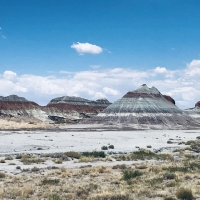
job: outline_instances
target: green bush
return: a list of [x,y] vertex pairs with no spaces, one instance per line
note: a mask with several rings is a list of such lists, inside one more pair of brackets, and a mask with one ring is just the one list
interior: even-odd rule
[[50,194],[48,198],[48,200],[62,200],[60,196],[57,194]]
[[0,178],[5,178],[5,174],[1,172],[0,173]]
[[104,150],[108,150],[108,147],[106,146],[102,146],[101,149]]
[[106,156],[105,152],[101,151],[97,152],[99,151],[94,151],[92,152],[82,152],[82,156],[89,157],[93,156],[93,157],[97,158],[98,157],[103,158],[107,157]]
[[125,180],[129,180],[136,177],[141,176],[143,173],[137,170],[135,171],[134,171],[127,170],[123,171],[123,179]]
[[191,190],[190,189],[182,188],[181,188],[177,191],[176,196],[177,198],[183,200],[192,200],[194,198]]
[[114,149],[114,145],[109,145],[108,148],[110,149]]
[[127,168],[128,167],[124,164],[120,164],[122,165],[116,165],[111,168],[114,169],[123,169],[123,170]]
[[175,179],[176,175],[173,173],[166,173],[163,175],[164,179],[170,180]]
[[31,170],[32,172],[36,172],[41,170],[37,167],[33,167]]
[[42,180],[42,185],[57,185],[59,183],[59,179],[46,179],[46,178]]
[[4,159],[7,160],[12,160],[14,159],[10,156],[8,156]]
[[82,156],[77,152],[71,151],[69,152],[64,153],[69,157],[70,157],[78,159]]

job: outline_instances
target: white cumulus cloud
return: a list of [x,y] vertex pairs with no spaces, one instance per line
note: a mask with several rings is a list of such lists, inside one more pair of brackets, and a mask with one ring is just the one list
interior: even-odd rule
[[121,94],[119,92],[119,91],[108,87],[104,87],[103,90],[106,94],[117,95]]
[[160,74],[165,73],[167,72],[167,69],[163,67],[156,67],[154,71],[156,73],[162,73]]
[[186,74],[190,76],[199,76],[200,74],[200,60],[193,60],[188,64],[187,65]]
[[77,96],[93,100],[100,98],[106,98],[112,102],[113,102],[120,98],[129,91],[132,91],[136,89],[145,82],[149,87],[154,86],[163,94],[171,95],[175,100],[178,107],[185,108],[194,107],[195,103],[200,100],[200,88],[199,86],[200,74],[196,72],[200,69],[200,60],[193,60],[182,69],[178,70],[169,70],[163,67],[164,69],[157,68],[159,72],[164,72],[162,77],[159,73],[154,72],[156,68],[145,70],[136,70],[128,68],[99,69],[75,72],[65,71],[61,71],[50,76],[41,76],[30,74],[17,75],[19,74],[8,70],[1,74],[0,75],[0,96],[6,96],[12,94],[16,94],[43,105],[47,104],[52,98],[63,96]]
[[75,49],[80,55],[82,55],[86,53],[93,54],[98,54],[102,53],[103,49],[100,47],[96,45],[92,44],[85,42],[87,43],[82,43],[78,42],[75,44],[71,45],[71,48]]
[[7,71],[4,72],[3,76],[4,78],[9,80],[13,80],[17,78],[17,74],[15,72],[7,70]]

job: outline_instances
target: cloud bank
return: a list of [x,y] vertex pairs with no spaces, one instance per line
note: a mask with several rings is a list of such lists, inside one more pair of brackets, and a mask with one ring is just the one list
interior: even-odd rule
[[29,74],[17,75],[17,73],[12,71],[6,71],[0,74],[0,96],[6,96],[12,94],[17,94],[40,104],[45,105],[53,98],[66,95],[71,96],[78,96],[89,99],[107,98],[112,102],[123,96],[126,92],[134,90],[144,83],[146,83],[149,87],[154,86],[163,94],[171,95],[175,100],[177,105],[182,108],[194,107],[195,102],[200,101],[200,89],[199,85],[200,75],[200,60],[194,60],[187,64],[183,70],[169,70],[163,67],[157,67],[146,71],[122,68],[104,69],[93,69],[86,71],[73,72],[63,71],[56,75],[52,76],[40,76]]
[[86,53],[93,54],[98,54],[102,53],[103,49],[100,47],[96,45],[92,44],[85,42],[87,43],[79,43],[78,41],[78,43],[71,45],[71,48],[75,49],[79,54],[80,55],[82,55]]

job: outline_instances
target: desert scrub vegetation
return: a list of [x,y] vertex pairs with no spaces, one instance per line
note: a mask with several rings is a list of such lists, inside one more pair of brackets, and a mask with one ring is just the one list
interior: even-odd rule
[[123,173],[123,179],[125,180],[129,180],[133,178],[135,178],[139,176],[142,176],[143,173],[142,172],[137,170],[133,171],[129,170],[124,170]]
[[0,179],[5,178],[6,177],[5,173],[1,172],[0,173]]
[[20,161],[25,165],[29,165],[33,164],[44,163],[46,160],[44,158],[36,157],[38,156],[33,156],[25,154],[23,155],[22,156]]
[[55,194],[50,194],[48,198],[48,200],[61,200],[63,199],[59,196],[61,195]]
[[48,179],[46,178],[42,180],[41,183],[43,185],[57,185],[58,184],[60,180],[58,179]]
[[71,151],[69,152],[65,152],[65,154],[69,157],[78,159],[82,156],[77,152]]
[[176,196],[178,199],[185,200],[190,200],[194,199],[193,195],[191,190],[186,188],[181,188],[176,192]]
[[119,155],[113,156],[117,161],[121,161],[122,160],[126,161],[133,160],[149,160],[153,159],[158,160],[168,160],[173,161],[174,159],[172,155],[164,153],[162,154],[155,153],[149,150],[143,149],[138,150],[140,151],[135,151],[129,154],[125,155]]
[[101,151],[94,151],[92,152],[82,152],[81,155],[87,157],[94,156],[92,157],[99,158],[105,158],[106,156],[105,152]]

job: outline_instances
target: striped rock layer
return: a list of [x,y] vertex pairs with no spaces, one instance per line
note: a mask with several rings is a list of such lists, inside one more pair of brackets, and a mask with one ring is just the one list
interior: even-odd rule
[[169,98],[164,97],[155,87],[150,88],[145,84],[141,86],[141,87],[134,91],[129,92],[123,96],[123,97],[112,104],[105,109],[95,117],[92,118],[87,122],[92,123],[119,124],[130,124],[143,125],[141,124],[150,125],[158,125],[170,127],[194,127],[198,126],[198,123],[186,113],[184,112],[175,105],[175,100],[174,102]]

